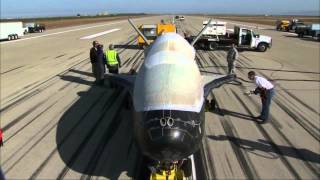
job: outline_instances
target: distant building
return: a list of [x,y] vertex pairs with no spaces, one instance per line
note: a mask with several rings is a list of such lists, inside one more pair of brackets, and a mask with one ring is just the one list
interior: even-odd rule
[[101,16],[105,16],[109,14],[107,11],[99,13],[96,15]]

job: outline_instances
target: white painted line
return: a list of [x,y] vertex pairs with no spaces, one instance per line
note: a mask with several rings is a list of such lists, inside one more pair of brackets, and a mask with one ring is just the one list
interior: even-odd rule
[[298,35],[295,33],[287,32],[283,32],[286,34],[291,35]]
[[[90,29],[98,27],[108,26],[111,25],[118,24],[126,22],[126,20],[122,20],[117,22],[111,23],[98,25],[87,27],[77,28],[69,30],[53,33],[41,35],[40,36],[36,36],[27,38],[20,39],[11,41],[1,42],[0,45],[5,44],[18,42],[32,39],[36,39],[38,38],[50,36],[60,34],[71,32],[83,30]],[[144,19],[153,18],[151,17],[147,17],[145,18],[141,18],[135,19],[135,21],[139,21]]]
[[119,29],[113,29],[106,31],[91,35],[79,38],[82,40],[92,39],[103,35],[111,33],[117,31],[121,30]]
[[19,39],[17,40],[4,42],[0,43],[0,44],[4,44],[17,42],[22,41],[33,39],[37,39],[38,38],[50,36],[60,34],[71,32],[83,30],[99,27],[110,25],[122,23],[123,22],[115,22],[117,23],[112,23],[99,25],[87,27],[75,29],[68,30],[54,33],[46,34],[38,36],[27,38]]
[[192,170],[192,179],[195,180],[196,180],[196,176],[197,178],[196,173],[195,164],[194,159],[194,155],[193,154],[189,157],[191,158]]

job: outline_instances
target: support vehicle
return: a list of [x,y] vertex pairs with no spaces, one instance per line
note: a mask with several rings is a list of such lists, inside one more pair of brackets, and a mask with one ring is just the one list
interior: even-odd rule
[[290,21],[286,20],[278,20],[276,23],[276,30],[281,31],[289,31],[289,27]]
[[46,29],[44,24],[34,23],[25,23],[25,27],[29,28],[28,29],[28,32],[31,33],[40,32],[44,32],[45,30]]
[[[147,39],[148,43],[150,43],[154,41],[156,39],[157,35],[157,25],[153,24],[149,24],[147,25],[143,25],[139,26],[139,29],[142,33]],[[138,38],[138,45],[141,46],[145,45],[146,43],[142,37],[142,36],[139,35]]]
[[0,22],[0,40],[11,40],[20,39],[18,38],[24,35],[24,29],[22,25],[22,22]]
[[[169,24],[162,23],[158,24],[141,25],[139,28],[139,29],[145,37],[146,37],[149,44],[153,42],[157,37],[164,33],[172,32],[176,32],[176,27],[175,25],[170,23],[170,24]],[[147,44],[144,40],[140,34],[138,37],[138,44],[139,46],[143,46]]]
[[180,16],[179,15],[175,16],[176,21],[177,20],[184,21],[185,19],[185,17],[184,16]]
[[[212,21],[213,24],[207,28],[207,29],[197,42],[196,45],[197,48],[212,50],[225,46],[229,46],[233,43],[242,48],[254,49],[261,52],[265,52],[267,49],[272,47],[272,38],[268,36],[256,34],[253,30],[237,26],[234,27],[233,33],[226,33],[226,23],[222,22]],[[185,38],[190,42],[195,38],[193,36]],[[206,22],[203,22],[203,25],[206,25]]]
[[299,37],[310,36],[314,38],[318,38],[316,39],[320,40],[320,24],[310,24],[312,25],[308,25],[296,27],[295,33],[297,33]]
[[291,31],[295,32],[296,28],[301,26],[305,26],[304,22],[298,19],[292,19],[289,24],[288,29],[287,31]]

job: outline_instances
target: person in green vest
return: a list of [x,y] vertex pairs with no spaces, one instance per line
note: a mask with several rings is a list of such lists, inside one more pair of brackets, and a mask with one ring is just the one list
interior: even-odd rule
[[109,50],[107,50],[105,54],[106,56],[106,61],[107,67],[110,73],[118,74],[119,72],[119,67],[121,67],[121,63],[120,58],[116,50],[114,50],[114,45],[112,44],[109,45]]

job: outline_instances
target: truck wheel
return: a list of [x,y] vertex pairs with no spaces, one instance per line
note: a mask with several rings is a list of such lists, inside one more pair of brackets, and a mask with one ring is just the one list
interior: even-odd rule
[[208,45],[208,49],[211,50],[216,50],[218,46],[219,45],[215,42],[210,42]]
[[260,43],[258,46],[258,50],[261,52],[265,52],[267,49],[267,45],[264,43]]
[[8,41],[11,41],[12,40],[12,36],[10,34],[8,37]]
[[18,34],[14,35],[14,39],[18,39],[20,37],[17,35]]

